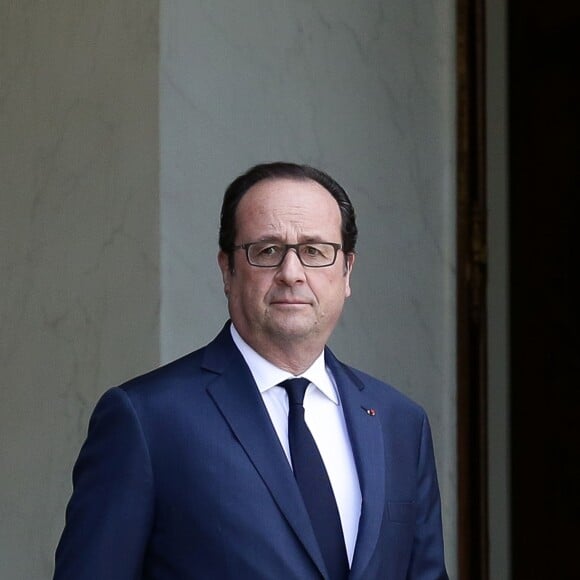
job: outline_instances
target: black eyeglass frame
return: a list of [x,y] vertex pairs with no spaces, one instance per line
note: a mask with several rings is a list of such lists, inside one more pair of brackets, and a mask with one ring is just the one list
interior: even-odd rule
[[[329,267],[335,264],[337,256],[339,250],[342,250],[342,244],[330,242],[306,242],[295,244],[284,244],[276,242],[272,242],[272,243],[283,247],[284,249],[279,262],[274,265],[262,265],[253,263],[250,259],[249,252],[250,248],[254,245],[268,243],[268,241],[257,241],[238,245],[232,247],[233,251],[241,249],[245,251],[247,262],[252,266],[260,268],[277,268],[283,263],[289,250],[294,249],[299,260],[302,265],[307,268],[322,268]],[[299,251],[300,247],[312,245],[316,245],[317,244],[324,244],[332,247],[334,251],[334,256],[331,262],[327,264],[317,266],[304,263]]]

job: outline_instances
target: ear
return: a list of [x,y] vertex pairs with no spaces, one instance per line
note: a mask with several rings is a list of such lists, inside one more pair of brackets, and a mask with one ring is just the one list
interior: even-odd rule
[[220,270],[222,274],[222,278],[224,287],[224,292],[227,297],[229,295],[230,287],[230,282],[231,274],[229,262],[229,256],[224,252],[221,249],[218,253],[217,259]]
[[354,265],[355,259],[355,253],[349,253],[345,255],[345,297],[349,297],[351,295],[350,278],[351,273]]

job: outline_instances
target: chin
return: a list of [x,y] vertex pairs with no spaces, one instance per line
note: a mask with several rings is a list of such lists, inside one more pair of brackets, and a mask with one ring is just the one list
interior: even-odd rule
[[319,330],[317,324],[307,323],[299,323],[296,321],[288,323],[272,325],[273,332],[279,337],[289,339],[297,339],[310,337],[318,334]]

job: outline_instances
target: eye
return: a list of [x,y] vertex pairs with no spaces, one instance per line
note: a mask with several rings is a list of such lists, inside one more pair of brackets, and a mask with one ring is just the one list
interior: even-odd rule
[[307,245],[303,246],[303,253],[311,257],[317,257],[323,255],[323,252],[322,252],[320,247],[315,245]]
[[257,255],[266,257],[279,255],[283,251],[282,246],[274,244],[269,243],[265,244],[256,246],[256,253]]

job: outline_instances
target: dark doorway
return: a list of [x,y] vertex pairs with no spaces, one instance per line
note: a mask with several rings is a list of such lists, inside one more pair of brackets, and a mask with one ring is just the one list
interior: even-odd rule
[[580,538],[580,411],[577,392],[580,385],[580,353],[578,305],[580,290],[577,280],[578,256],[580,177],[580,33],[580,2],[556,1],[545,3],[516,0],[509,3],[509,79],[510,265],[511,358],[512,556],[513,580],[578,578],[576,547]]

